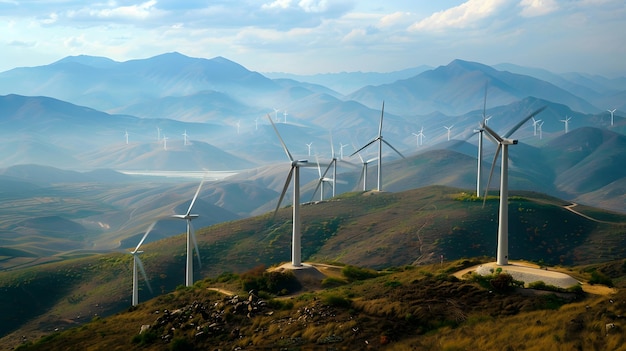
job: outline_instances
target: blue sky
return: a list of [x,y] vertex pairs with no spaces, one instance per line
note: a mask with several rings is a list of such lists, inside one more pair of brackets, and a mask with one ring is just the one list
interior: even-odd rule
[[0,0],[0,72],[16,67],[45,65],[67,56],[83,54],[108,57],[118,61],[145,58],[174,50],[189,56],[208,58],[223,56],[255,71],[306,74],[349,71],[370,71],[387,72],[421,65],[442,66],[457,58],[489,64],[510,63],[547,69],[558,73],[574,71],[615,77],[626,75],[626,7],[624,0],[397,0],[244,0],[240,1],[162,0],[105,0],[97,1],[59,0]]

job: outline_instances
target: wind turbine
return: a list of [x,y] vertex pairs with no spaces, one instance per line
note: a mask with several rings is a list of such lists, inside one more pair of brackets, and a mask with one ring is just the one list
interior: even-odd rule
[[383,139],[382,132],[383,121],[384,111],[384,101],[383,101],[380,120],[378,136],[362,147],[349,156],[353,156],[360,151],[366,148],[372,144],[378,141],[378,169],[377,190],[380,191],[382,190],[382,144],[384,143],[397,153],[403,158],[406,158],[402,154],[389,143]]
[[277,115],[277,114],[279,111],[279,109],[275,108],[274,107],[275,115],[276,122],[279,122]]
[[313,143],[313,142],[306,144],[308,148],[308,156],[311,156],[311,147]]
[[502,149],[501,168],[500,195],[498,229],[497,256],[497,265],[508,265],[508,146],[517,144],[518,140],[509,138],[514,132],[530,119],[538,114],[547,107],[543,106],[523,119],[502,137],[490,128],[484,122],[482,126],[491,140],[497,143],[497,147],[492,164],[488,182],[485,191],[484,201],[486,201],[487,193],[495,165],[497,161],[498,154]]
[[127,146],[129,143],[129,132],[128,134],[127,130],[125,130],[125,139]]
[[571,119],[571,117],[567,116],[566,117],[564,120],[561,120],[559,121],[564,122],[565,130],[565,134],[567,134],[569,130],[569,122]]
[[447,129],[447,140],[450,141],[451,131],[451,129],[455,126],[453,125],[449,126],[448,128],[448,126],[444,126],[445,129]]
[[343,151],[344,147],[348,146],[350,144],[344,144],[340,143],[340,159],[343,160]]
[[544,123],[542,120],[541,123],[538,124],[538,128],[539,134],[540,139],[542,139],[542,127]]
[[536,120],[533,116],[532,120],[533,120],[532,124],[534,129],[534,136],[537,136],[538,126],[538,124],[542,121],[540,120]]
[[320,201],[323,201],[324,193],[324,184],[325,182],[330,183],[333,188],[333,193],[334,191],[334,178],[327,178],[326,175],[330,169],[331,165],[332,167],[333,162],[332,162],[328,165],[323,173],[322,174],[321,167],[316,155],[317,166],[319,177],[316,187],[312,195],[311,200],[312,201],[319,188],[320,192]]
[[361,153],[357,153],[358,156],[361,161],[362,165],[362,169],[359,181],[363,180],[363,191],[367,191],[367,172],[368,164],[378,159],[378,157],[373,158],[366,161],[363,158],[360,154]]
[[411,134],[414,135],[416,138],[416,146],[418,147],[420,146],[419,139],[420,141],[420,137],[419,134],[413,133]]
[[164,150],[167,150],[167,141],[169,138],[164,135],[162,138],[164,147]]
[[282,146],[286,154],[290,161],[291,167],[275,210],[274,214],[275,216],[293,177],[293,200],[292,207],[293,211],[292,220],[292,265],[295,267],[302,267],[301,256],[301,234],[300,211],[300,167],[308,166],[308,160],[298,160],[294,159],[283,140],[270,116],[268,114],[267,116],[270,122],[277,135]]
[[188,135],[186,131],[186,129],[183,134],[182,134],[184,138],[184,146],[187,146],[188,144]]
[[611,117],[611,124],[609,125],[613,126],[614,124],[614,112],[617,110],[615,109],[611,110],[607,110],[609,113],[610,111]]
[[284,124],[287,124],[287,114],[288,116],[287,110],[285,110],[283,115],[284,117]]
[[132,306],[136,306],[138,303],[138,274],[137,269],[139,268],[140,271],[151,293],[153,292],[150,285],[142,262],[138,255],[144,252],[139,250],[143,243],[156,224],[156,221],[151,224],[138,244],[134,250],[129,253],[133,256],[133,275],[132,298]]
[[200,192],[200,191],[205,179],[204,176],[198,187],[187,211],[185,214],[175,214],[171,216],[171,218],[185,220],[186,222],[186,277],[185,282],[188,287],[193,285],[193,247],[195,249],[199,266],[201,265],[200,256],[194,230],[191,221],[199,217],[199,214],[191,214],[192,209]]
[[418,136],[419,140],[419,146],[422,146],[423,142],[423,136],[424,138],[423,130],[423,128],[424,130],[423,125],[420,130],[420,131],[417,136]]

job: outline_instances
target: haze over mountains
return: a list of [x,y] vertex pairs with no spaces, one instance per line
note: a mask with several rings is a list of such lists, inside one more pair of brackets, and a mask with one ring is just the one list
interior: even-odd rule
[[[146,59],[118,62],[102,57],[72,56],[45,66],[17,68],[0,73],[0,168],[0,195],[22,203],[23,218],[8,210],[1,223],[3,232],[45,236],[58,243],[58,232],[46,233],[46,222],[53,228],[80,228],[88,233],[73,241],[68,248],[102,250],[129,245],[142,232],[150,218],[171,214],[192,196],[196,182],[132,177],[114,171],[154,172],[236,171],[233,177],[208,182],[198,199],[204,225],[265,213],[274,209],[288,169],[287,158],[266,117],[272,117],[292,154],[314,166],[302,171],[302,201],[311,200],[318,176],[316,157],[324,164],[331,160],[331,134],[335,156],[340,159],[336,193],[360,190],[361,159],[348,155],[377,135],[383,99],[385,103],[383,136],[407,157],[405,161],[385,148],[383,190],[399,191],[437,184],[474,190],[476,182],[477,127],[482,117],[487,83],[486,116],[490,116],[489,126],[500,133],[509,130],[522,118],[543,105],[548,107],[536,118],[544,122],[538,132],[531,120],[512,136],[521,141],[510,150],[511,189],[539,191],[570,200],[622,212],[626,211],[626,168],[621,164],[626,157],[626,77],[610,78],[577,74],[557,75],[546,71],[504,64],[492,67],[459,59],[437,68],[422,67],[392,73],[347,73],[309,77],[274,73],[265,77],[223,57],[211,59],[192,58],[174,52]],[[154,240],[183,231],[172,223],[157,225]],[[1,246],[31,255],[45,252],[24,250],[12,235]],[[495,148],[486,140],[483,175],[489,172]],[[376,161],[369,165],[368,190],[374,187],[376,169]],[[373,147],[360,153],[365,161],[376,156]],[[44,199],[51,204],[43,214],[38,208]],[[423,145],[414,136],[423,128]],[[562,120],[571,116],[566,134]],[[496,173],[490,189],[497,189]],[[608,109],[615,109],[613,124]],[[444,126],[451,127],[449,141]]]

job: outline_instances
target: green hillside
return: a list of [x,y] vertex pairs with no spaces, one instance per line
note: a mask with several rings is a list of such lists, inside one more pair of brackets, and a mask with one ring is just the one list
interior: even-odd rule
[[[459,189],[433,186],[399,193],[347,193],[331,201],[302,206],[303,260],[321,262],[337,262],[376,269],[438,263],[442,254],[446,262],[466,257],[494,256],[497,225],[497,199],[491,196],[484,206],[481,201]],[[131,278],[131,255],[120,253],[85,257],[0,273],[0,311],[0,335],[15,333],[44,334],[81,323],[96,316],[106,316],[130,306]],[[512,193],[510,200],[510,258],[541,262],[548,265],[578,265],[598,264],[626,257],[626,216],[589,208],[576,208],[579,214],[564,208],[565,202],[537,193]],[[274,219],[270,214],[216,225],[196,230],[203,267],[196,267],[196,279],[218,276],[227,272],[242,273],[260,265],[270,266],[290,260],[291,228],[291,208],[282,208]],[[184,283],[184,237],[180,235],[142,246],[145,252],[142,256],[155,295],[150,294],[141,282],[140,301],[172,291]]]

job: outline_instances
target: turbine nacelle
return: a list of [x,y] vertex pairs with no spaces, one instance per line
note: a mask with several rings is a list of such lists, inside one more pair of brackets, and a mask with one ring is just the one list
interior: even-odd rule
[[200,216],[197,214],[188,214],[180,215],[174,214],[176,215],[171,215],[171,218],[182,219],[190,220],[198,218]]

